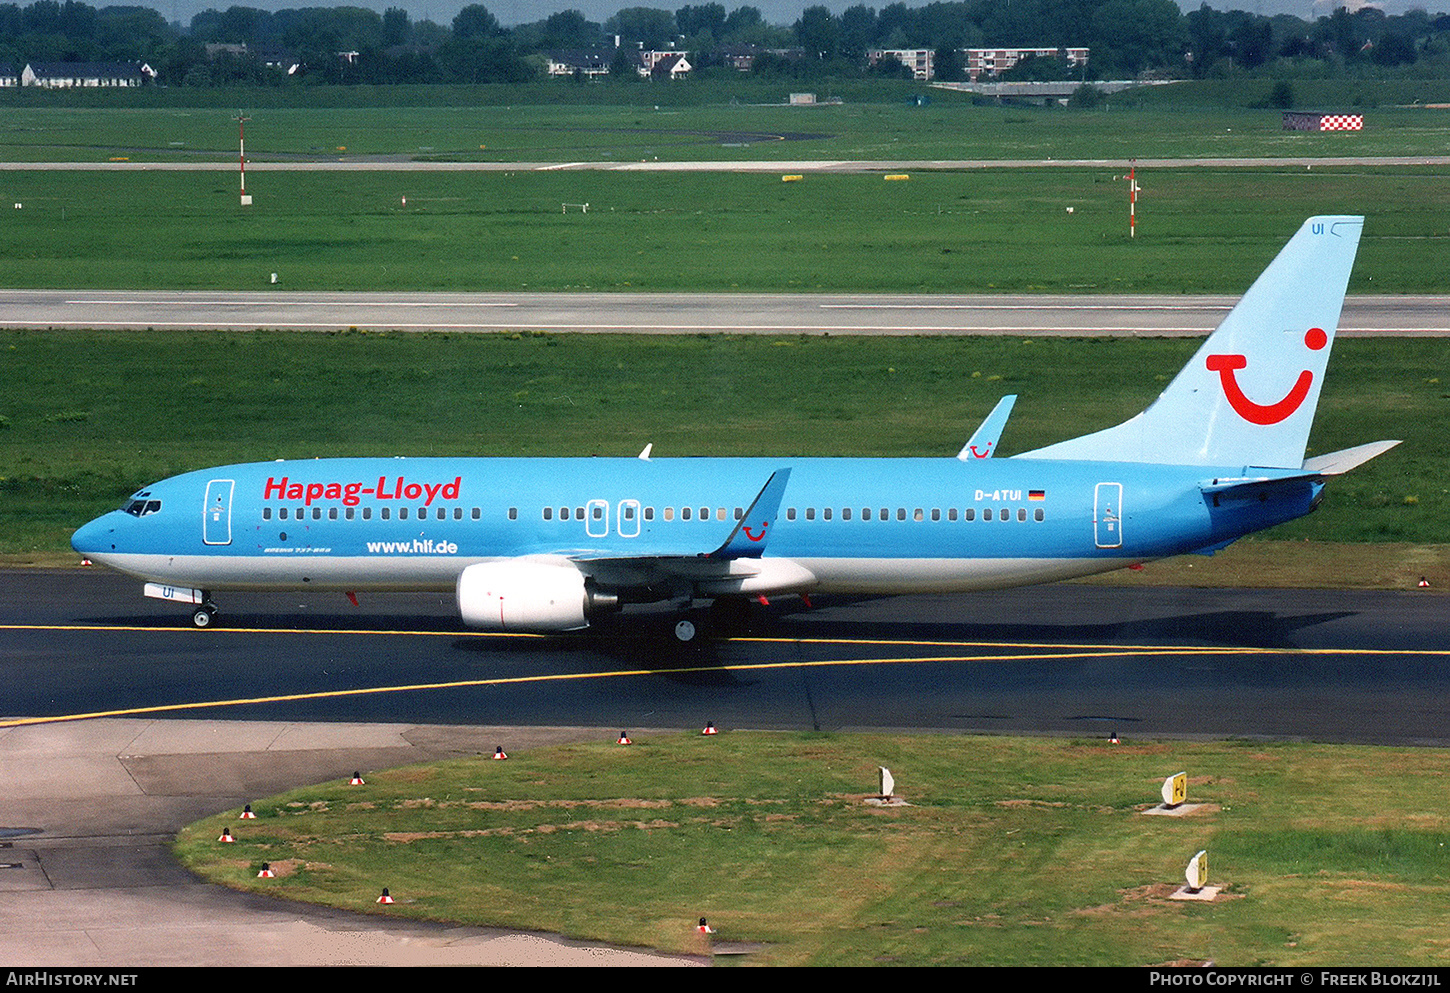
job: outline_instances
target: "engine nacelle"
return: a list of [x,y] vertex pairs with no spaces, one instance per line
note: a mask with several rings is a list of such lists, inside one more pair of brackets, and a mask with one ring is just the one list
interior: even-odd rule
[[463,569],[457,584],[457,602],[464,623],[472,627],[490,630],[565,631],[586,628],[590,599],[583,574],[572,565],[522,560],[476,563]]

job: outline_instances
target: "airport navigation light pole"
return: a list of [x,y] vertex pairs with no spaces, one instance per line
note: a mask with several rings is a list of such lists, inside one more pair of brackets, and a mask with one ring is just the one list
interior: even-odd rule
[[244,206],[251,205],[252,199],[245,191],[245,161],[244,128],[245,122],[250,119],[240,109],[235,119],[239,124],[239,159],[240,181],[240,204]]

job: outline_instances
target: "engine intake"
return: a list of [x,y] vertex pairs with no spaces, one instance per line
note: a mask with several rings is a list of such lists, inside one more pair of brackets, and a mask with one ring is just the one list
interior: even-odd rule
[[564,631],[586,628],[593,598],[587,589],[584,575],[572,565],[522,560],[470,564],[460,575],[457,585],[457,601],[464,624],[487,630]]

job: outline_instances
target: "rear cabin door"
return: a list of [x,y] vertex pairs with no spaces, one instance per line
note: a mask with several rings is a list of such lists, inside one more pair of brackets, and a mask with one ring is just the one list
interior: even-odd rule
[[1116,548],[1122,545],[1121,523],[1122,517],[1122,483],[1098,483],[1095,489],[1094,525],[1096,546],[1100,548]]

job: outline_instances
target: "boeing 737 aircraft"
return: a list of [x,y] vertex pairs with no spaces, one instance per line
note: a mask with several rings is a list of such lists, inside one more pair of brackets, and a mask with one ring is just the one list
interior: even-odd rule
[[[454,591],[464,623],[485,630],[555,632],[586,628],[593,617],[631,603],[725,600],[786,593],[964,591],[1063,580],[1179,554],[1214,551],[1247,534],[1305,515],[1319,502],[1325,481],[1397,445],[1389,440],[1305,460],[1306,445],[1363,223],[1362,217],[1326,216],[1309,219],[1152,405],[1122,425],[1006,458],[992,457],[1013,398],[1005,397],[955,458],[652,458],[649,448],[633,458],[351,458],[245,464],[195,471],[154,483],[74,533],[73,547],[88,558],[146,581],[145,594],[192,605],[195,626],[213,624],[216,592],[237,590]],[[693,638],[694,623],[681,619],[676,636]]]

